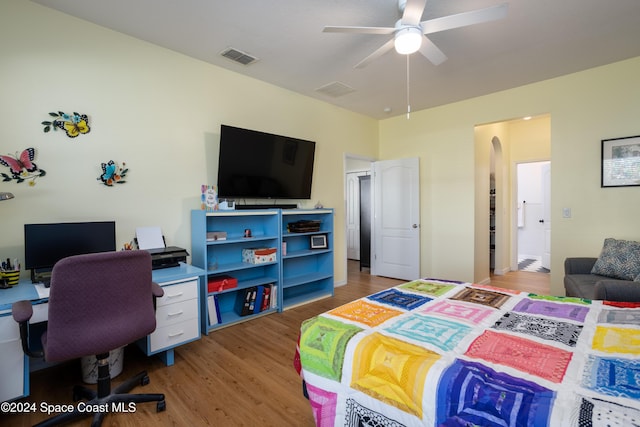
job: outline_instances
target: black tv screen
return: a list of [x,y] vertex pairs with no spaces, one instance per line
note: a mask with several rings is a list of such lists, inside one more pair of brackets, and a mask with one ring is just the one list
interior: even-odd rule
[[316,142],[223,125],[221,126],[218,174],[218,197],[223,198],[257,198],[280,199],[310,199]]
[[25,269],[48,271],[52,269],[56,262],[63,258],[70,256],[91,253],[116,251],[115,221],[109,221],[96,222],[53,223],[41,224],[24,224],[25,252]]

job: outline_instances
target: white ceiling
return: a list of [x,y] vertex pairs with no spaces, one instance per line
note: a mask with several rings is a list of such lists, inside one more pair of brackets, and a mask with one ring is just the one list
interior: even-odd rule
[[[352,68],[391,37],[387,35],[367,35],[322,33],[324,25],[392,26],[399,17],[396,0],[43,0],[32,1],[103,26],[239,73],[378,119],[406,113],[408,99],[414,111],[515,87],[634,57],[640,56],[640,0],[427,0],[424,20],[509,2],[507,19],[431,34],[430,38],[449,58],[436,67],[419,54],[411,55],[409,73],[410,92],[407,97],[407,59],[393,50],[360,70]],[[219,55],[230,46],[260,59],[249,66],[240,65]],[[335,81],[355,89],[351,93],[335,98],[316,90]]]

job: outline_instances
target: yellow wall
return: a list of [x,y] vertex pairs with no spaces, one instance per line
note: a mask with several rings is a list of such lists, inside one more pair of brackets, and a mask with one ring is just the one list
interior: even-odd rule
[[[0,257],[23,257],[22,224],[32,222],[116,219],[118,243],[131,240],[136,226],[156,225],[162,227],[169,244],[190,247],[189,210],[198,206],[199,186],[215,178],[215,148],[221,123],[318,141],[311,207],[318,201],[335,209],[336,283],[346,281],[342,166],[345,152],[366,158],[420,157],[422,266],[420,274],[463,280],[481,279],[474,260],[485,250],[477,238],[477,230],[487,224],[476,222],[476,212],[481,210],[478,196],[487,154],[476,142],[476,125],[547,113],[550,117],[552,176],[552,293],[562,294],[563,258],[576,255],[597,256],[605,236],[640,240],[640,200],[638,187],[600,189],[600,139],[639,135],[638,116],[640,109],[640,57],[578,73],[410,114],[410,121],[404,115],[379,122],[225,70],[22,0],[0,1],[0,109],[4,124],[0,129],[0,153],[13,153],[33,145],[38,151],[36,163],[48,173],[33,186],[0,182],[0,191],[12,191],[17,199],[0,203]],[[48,111],[78,111],[90,115],[92,133],[71,140],[59,132],[44,134],[40,122],[47,119]],[[96,182],[101,163],[110,160],[125,161],[130,168],[127,184],[109,189]],[[573,218],[561,218],[562,207],[572,208]],[[509,129],[497,129],[501,139],[508,139]]]
[[[366,157],[377,157],[377,121],[211,65],[22,0],[3,0],[0,4],[0,111],[5,125],[0,128],[0,153],[14,153],[31,146],[37,149],[36,164],[47,172],[33,187],[13,182],[0,182],[0,191],[12,191],[16,199],[0,203],[0,257],[23,258],[23,223],[99,220],[116,220],[118,245],[132,240],[137,226],[161,226],[168,244],[190,248],[190,210],[199,207],[200,184],[215,184],[219,127],[222,123],[317,141],[312,200],[304,201],[304,207],[313,207],[317,201],[335,209],[336,283],[345,283],[344,204],[342,194],[343,179],[335,165],[342,165],[345,151]],[[91,132],[70,140],[61,131],[44,134],[41,122],[49,119],[48,112],[57,110],[89,114]],[[100,163],[110,161],[126,162],[130,170],[125,184],[108,189],[95,179],[101,174]]]
[[[640,191],[638,187],[600,188],[600,165],[601,139],[639,135],[638,114],[640,110],[640,57],[549,80],[440,107],[412,113],[410,120],[403,117],[390,118],[380,122],[380,158],[420,156],[422,208],[422,275],[470,280],[479,279],[474,268],[476,225],[474,203],[474,164],[476,160],[474,130],[476,125],[544,113],[550,114],[551,154],[551,213],[552,225],[551,248],[551,294],[563,294],[563,260],[570,256],[598,256],[605,237],[613,237],[640,240],[638,221],[640,217]],[[561,214],[564,207],[572,208],[572,218],[564,219]]]

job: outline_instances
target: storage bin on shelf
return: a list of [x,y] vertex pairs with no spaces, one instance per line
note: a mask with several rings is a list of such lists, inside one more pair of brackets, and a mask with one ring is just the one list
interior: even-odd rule
[[256,264],[267,263],[276,261],[276,248],[246,248],[242,250],[242,261],[246,263]]

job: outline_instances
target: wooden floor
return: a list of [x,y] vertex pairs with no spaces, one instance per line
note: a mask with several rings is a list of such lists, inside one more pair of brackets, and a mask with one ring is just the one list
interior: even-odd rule
[[[166,412],[155,413],[155,403],[138,404],[136,413],[108,414],[104,426],[136,426],[145,425],[178,426],[314,426],[310,405],[301,393],[301,382],[292,364],[300,324],[303,320],[358,298],[385,289],[403,281],[373,276],[359,271],[357,263],[349,261],[348,284],[337,288],[333,297],[216,331],[199,340],[181,347],[175,353],[175,365],[167,367],[156,357],[146,357],[135,346],[126,347],[123,373],[113,380],[114,384],[144,369],[148,371],[151,381],[149,385],[137,388],[135,392],[166,393]],[[70,404],[72,386],[81,382],[81,371],[78,360],[31,374],[31,396],[18,402],[33,402],[39,409],[41,404]],[[502,276],[493,276],[491,285],[537,293],[549,293],[549,275],[542,273],[512,272]],[[0,414],[0,426],[28,426],[47,418],[46,414],[37,412],[18,415]],[[90,425],[89,420],[85,419],[68,425],[79,426]]]

